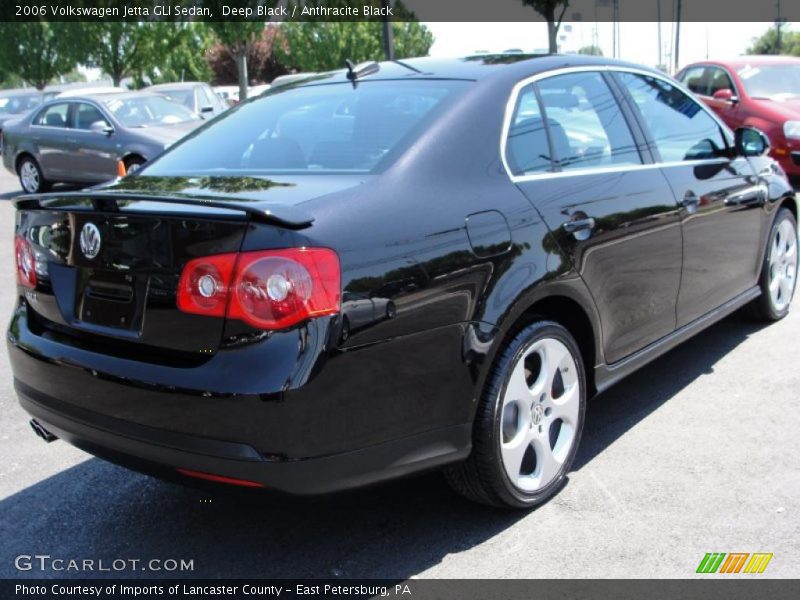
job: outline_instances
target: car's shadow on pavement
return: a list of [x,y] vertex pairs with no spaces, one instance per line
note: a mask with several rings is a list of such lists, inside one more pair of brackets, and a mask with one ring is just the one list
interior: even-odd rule
[[[162,482],[91,459],[34,485],[0,502],[0,577],[44,576],[37,572],[17,572],[12,563],[18,554],[48,554],[54,557],[105,559],[125,558],[194,560],[194,572],[174,576],[215,577],[353,577],[408,578],[442,562],[450,554],[460,553],[493,538],[522,518],[537,519],[536,513],[505,512],[473,505],[452,493],[436,473],[345,494],[314,499],[285,498],[267,494],[206,492]],[[584,437],[575,468],[585,468],[597,454],[698,377],[712,371],[716,362],[760,327],[735,317],[723,321],[616,386],[590,403]],[[61,572],[43,574],[57,577],[110,576],[115,573]],[[124,577],[170,576],[166,573],[125,572]],[[56,444],[46,451],[58,452]]]

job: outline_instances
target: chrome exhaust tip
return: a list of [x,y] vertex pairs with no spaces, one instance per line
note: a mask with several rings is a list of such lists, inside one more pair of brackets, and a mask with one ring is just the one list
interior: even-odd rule
[[48,443],[53,442],[59,438],[47,430],[44,426],[35,419],[31,419],[29,423],[35,434],[43,440]]

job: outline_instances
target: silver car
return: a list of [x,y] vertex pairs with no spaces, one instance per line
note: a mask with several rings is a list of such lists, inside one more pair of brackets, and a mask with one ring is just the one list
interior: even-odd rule
[[223,113],[228,109],[229,105],[220,98],[213,90],[209,84],[201,82],[176,82],[149,86],[146,91],[156,93],[166,97],[180,104],[204,118],[208,119]]
[[81,97],[55,98],[20,119],[6,123],[2,142],[4,166],[18,177],[25,193],[44,192],[54,183],[94,184],[112,179],[119,174],[118,164],[121,160],[127,171],[132,171],[163,152],[166,148],[203,123],[198,116],[185,108],[156,94],[138,92]]
[[2,143],[3,129],[6,122],[18,119],[31,110],[42,104],[44,97],[42,93],[36,90],[4,90],[0,92],[0,151],[2,148]]

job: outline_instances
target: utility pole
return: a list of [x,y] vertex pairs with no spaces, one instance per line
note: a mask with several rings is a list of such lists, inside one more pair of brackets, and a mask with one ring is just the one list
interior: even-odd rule
[[775,21],[777,33],[776,40],[776,54],[781,54],[782,50],[782,31],[783,21],[781,17],[781,1],[777,0],[776,3],[777,12],[777,16]]
[[382,0],[382,4],[387,14],[383,19],[383,38],[385,57],[387,61],[392,61],[395,59],[394,48],[392,24],[389,15],[388,17],[389,8],[391,8],[391,0]]
[[662,35],[661,28],[662,30],[661,17],[661,0],[657,0],[657,24],[658,58],[658,67],[661,68],[663,64],[662,59]]
[[677,73],[679,66],[680,35],[681,9],[682,0],[676,0],[676,22],[675,37],[674,60],[674,68],[673,73]]

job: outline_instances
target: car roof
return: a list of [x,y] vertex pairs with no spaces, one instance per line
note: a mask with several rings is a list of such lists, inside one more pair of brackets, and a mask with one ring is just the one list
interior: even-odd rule
[[98,93],[94,94],[90,92],[81,95],[65,96],[61,96],[48,100],[47,105],[64,103],[65,102],[91,101],[103,103],[109,100],[116,99],[124,100],[129,98],[146,97],[160,97],[156,94],[143,91],[125,91],[123,92],[118,92]]
[[172,83],[165,83],[148,86],[146,89],[156,90],[179,89],[188,88],[193,87],[199,85],[204,85],[204,82],[174,82]]
[[[515,53],[480,54],[456,58],[438,58],[428,57],[379,62],[380,70],[364,79],[373,80],[402,79],[457,79],[478,81],[484,79],[500,77],[513,81],[547,71],[568,67],[591,66],[613,66],[633,68],[647,71],[658,72],[654,69],[625,61],[586,55],[550,55]],[[295,82],[299,85],[307,85],[317,83],[330,83],[334,81],[347,81],[346,69],[326,73],[310,74],[305,81]]]
[[686,65],[683,69],[705,65],[712,65],[723,66],[735,69],[749,65],[770,65],[793,64],[800,64],[800,57],[788,56],[766,55],[744,55],[727,59],[722,59],[699,61]]

